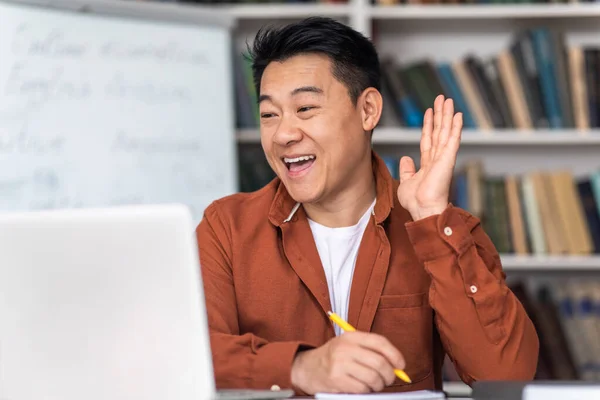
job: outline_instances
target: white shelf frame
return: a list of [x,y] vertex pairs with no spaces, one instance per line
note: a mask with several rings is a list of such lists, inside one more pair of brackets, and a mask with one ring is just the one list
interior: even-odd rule
[[[600,146],[600,130],[581,131],[575,130],[537,130],[529,131],[507,130],[483,131],[463,130],[461,145],[469,145],[491,146],[495,145],[512,146],[520,146],[524,145],[539,146]],[[373,145],[418,145],[420,141],[420,130],[388,127],[376,128],[373,137]],[[237,131],[237,143],[242,144],[260,144],[260,136],[257,129],[243,129]]]
[[301,18],[316,15],[332,17],[349,17],[352,13],[352,4],[295,4],[289,3],[277,4],[269,3],[267,4],[229,4],[216,6],[216,8],[226,11],[237,20],[263,20],[277,18]]
[[[580,131],[572,129],[558,130],[516,130],[512,129],[485,131],[463,129],[461,144],[466,145],[501,145],[518,146],[525,145],[548,146],[563,145],[585,146],[596,145],[600,146],[600,130]],[[376,144],[419,144],[421,131],[417,129],[390,128],[382,127],[375,130],[372,141]]]
[[542,255],[538,256],[534,255],[522,255],[524,256],[509,254],[511,255],[501,255],[502,264],[505,272],[517,272],[521,271],[534,272],[551,272],[558,271],[563,272],[586,271],[600,271],[600,255],[596,254],[590,255]]
[[443,4],[421,5],[371,5],[369,0],[348,0],[348,4],[275,4],[271,3],[261,4],[233,4],[213,6],[228,12],[237,20],[270,20],[274,18],[289,19],[317,15],[348,18],[350,26],[364,33],[370,34],[372,21],[385,20],[422,20],[485,19],[495,20],[506,19],[535,19],[600,18],[600,3],[534,4]]
[[435,4],[429,5],[409,5],[375,6],[369,7],[365,17],[376,20],[439,19],[449,20],[454,19],[513,19],[586,18],[600,17],[600,4],[593,3],[585,4],[580,3],[566,4],[553,4],[512,4],[508,5],[494,4],[485,5],[479,4],[456,5],[452,4],[439,5]]

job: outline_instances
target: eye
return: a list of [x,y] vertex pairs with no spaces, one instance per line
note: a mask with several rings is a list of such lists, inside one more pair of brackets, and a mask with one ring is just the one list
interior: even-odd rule
[[303,106],[305,107],[300,107],[298,110],[298,112],[305,112],[315,108],[317,107],[309,106]]
[[274,116],[274,114],[272,113],[261,113],[261,118],[270,118]]

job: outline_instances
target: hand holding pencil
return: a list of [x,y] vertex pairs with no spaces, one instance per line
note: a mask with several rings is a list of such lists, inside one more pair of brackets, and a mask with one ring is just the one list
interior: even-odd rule
[[405,361],[399,350],[384,337],[374,333],[357,331],[348,325],[342,327],[347,332],[333,338],[321,346],[314,349],[299,351],[296,355],[292,366],[291,377],[292,385],[310,396],[316,393],[361,393],[378,392],[395,382],[398,373],[401,379],[411,380],[401,372],[405,367]]
[[[356,329],[336,314],[330,311],[328,314],[330,319],[341,327],[344,331],[349,332],[357,331]],[[394,370],[396,376],[404,381],[404,382],[411,383],[411,381],[407,374],[403,370],[399,369]]]

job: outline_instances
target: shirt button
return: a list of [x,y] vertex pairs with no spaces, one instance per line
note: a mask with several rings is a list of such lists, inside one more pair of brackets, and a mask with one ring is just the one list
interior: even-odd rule
[[444,230],[444,234],[447,236],[451,236],[452,234],[452,229],[449,227],[445,227]]
[[470,291],[473,293],[476,293],[478,289],[475,285],[471,285],[470,287]]
[[272,385],[271,388],[272,391],[280,391],[280,387],[277,385]]

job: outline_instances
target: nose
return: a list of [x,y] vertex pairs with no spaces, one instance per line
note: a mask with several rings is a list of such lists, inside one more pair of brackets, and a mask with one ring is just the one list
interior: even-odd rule
[[288,146],[298,142],[302,139],[303,134],[302,131],[293,117],[287,117],[285,116],[280,119],[280,122],[275,133],[273,137],[273,141],[277,144],[283,146]]

